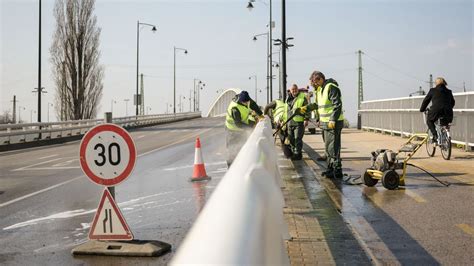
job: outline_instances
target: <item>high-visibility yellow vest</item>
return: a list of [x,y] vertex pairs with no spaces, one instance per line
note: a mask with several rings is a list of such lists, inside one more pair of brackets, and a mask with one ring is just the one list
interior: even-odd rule
[[[318,88],[317,93],[317,97],[316,101],[318,106],[318,110],[319,118],[321,122],[329,122],[331,116],[334,110],[332,103],[329,98],[329,91],[331,88],[331,86],[338,87],[335,83],[329,83],[325,85],[324,89],[320,88]],[[345,119],[344,118],[342,111],[341,112],[341,113],[337,120],[337,121],[341,121]],[[342,94],[341,96],[341,102],[342,100]]]
[[[303,107],[305,98],[305,94],[302,92],[300,92],[297,96],[297,97],[294,101],[294,103],[292,107],[292,111],[295,112],[296,109],[302,107]],[[293,121],[298,122],[302,122],[304,121],[304,117],[300,115],[297,115],[293,117]]]
[[278,99],[277,101],[276,99],[276,106],[273,112],[273,121],[276,123],[281,122],[285,122],[287,121],[288,113],[288,105],[283,101]]
[[250,111],[248,107],[241,104],[239,104],[234,101],[232,101],[229,105],[227,110],[225,126],[230,130],[236,130],[234,131],[244,130],[237,126],[232,116],[232,109],[235,107],[239,110],[242,122],[246,124],[249,124],[249,119]]

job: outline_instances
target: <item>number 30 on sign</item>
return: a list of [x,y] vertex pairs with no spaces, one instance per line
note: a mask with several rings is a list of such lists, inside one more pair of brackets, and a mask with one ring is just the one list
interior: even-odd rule
[[80,164],[83,171],[89,178],[93,182],[100,185],[109,186],[114,186],[124,181],[131,173],[135,165],[136,159],[136,149],[133,140],[127,131],[121,127],[113,124],[102,124],[94,127],[85,134],[80,145]]

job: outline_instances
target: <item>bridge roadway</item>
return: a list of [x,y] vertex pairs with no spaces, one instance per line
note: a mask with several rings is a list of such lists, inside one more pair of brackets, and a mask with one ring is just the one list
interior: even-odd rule
[[[319,174],[325,165],[318,159],[323,152],[321,135],[305,135],[305,160],[292,162],[280,157],[279,164],[285,184],[284,188],[286,203],[285,213],[293,240],[287,243],[291,264],[332,264],[365,265],[369,263],[423,265],[443,264],[470,265],[474,259],[474,207],[474,167],[472,154],[454,148],[451,161],[444,161],[439,154],[434,158],[428,158],[423,148],[412,162],[453,185],[445,188],[418,170],[410,168],[405,188],[389,192],[379,184],[372,188],[361,185],[345,185],[341,181],[323,178]],[[83,176],[77,161],[78,141],[62,145],[0,153],[0,264],[29,265],[33,264],[54,265],[89,264],[127,265],[134,264],[167,264],[175,251],[158,259],[98,257],[72,257],[69,250],[86,240],[89,227],[102,189]],[[193,223],[204,203],[227,170],[224,160],[225,142],[222,118],[211,119],[205,118],[140,129],[131,132],[138,148],[139,159],[131,177],[116,188],[117,200],[136,238],[162,240],[170,243],[176,248]],[[396,149],[404,142],[402,138],[348,129],[343,131],[342,159],[345,172],[349,174],[361,174],[370,163],[370,152],[378,148]],[[194,156],[194,138],[200,135],[207,172],[213,178],[209,183],[193,184],[189,182]]]
[[[86,240],[90,224],[101,195],[101,187],[92,183],[83,175],[78,163],[78,151],[79,141],[66,144],[0,153],[0,264],[31,265],[58,265],[99,264],[130,265],[138,262],[143,263],[143,259],[129,258],[125,259],[92,257],[73,258],[70,254],[72,248]],[[174,248],[180,243],[214,188],[228,169],[223,157],[225,150],[225,140],[222,119],[203,118],[134,130],[131,134],[136,144],[139,157],[134,171],[128,180],[116,187],[116,198],[126,219],[136,238],[141,239],[161,240],[172,244]],[[201,138],[203,154],[208,174],[213,177],[209,183],[195,184],[188,181],[191,176],[194,159],[194,146],[197,135]],[[144,260],[150,263],[164,264],[172,258],[172,253],[158,259]]]

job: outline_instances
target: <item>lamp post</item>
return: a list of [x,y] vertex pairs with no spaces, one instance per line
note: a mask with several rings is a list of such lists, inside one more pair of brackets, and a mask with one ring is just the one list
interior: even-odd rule
[[[38,49],[38,88],[37,86],[38,94],[38,119],[37,117],[38,122],[41,122],[41,103],[42,89],[43,89],[41,85],[41,16],[42,2],[43,1],[39,0],[39,30]],[[40,137],[41,139],[41,134]]]
[[113,106],[116,102],[116,101],[112,99],[111,102],[111,112],[113,115]]
[[[268,38],[269,42],[268,41],[268,46],[269,52],[268,50],[267,54],[269,58],[268,61],[269,63],[267,64],[271,64],[272,58],[272,31],[273,27],[272,14],[272,0],[269,0],[268,6],[265,2],[261,2],[263,3],[269,7],[269,25],[268,23],[269,31],[268,29],[269,34]],[[270,100],[267,99],[267,103],[273,100],[273,96],[272,94],[273,90],[272,79],[271,77],[273,76],[271,67],[269,67],[269,71],[267,71],[267,76],[270,76],[269,85],[269,96]],[[250,0],[247,7],[250,12],[253,8],[253,4],[251,3],[256,1],[254,0]],[[283,18],[283,25],[285,24],[285,20]],[[267,96],[268,98],[268,87],[267,89]],[[284,3],[283,6],[284,8]]]
[[150,114],[149,113],[152,109],[152,108],[148,106],[147,108],[146,106],[146,114]]
[[19,106],[18,115],[18,123],[21,123],[21,110],[26,110],[26,108],[21,106]]
[[200,81],[198,83],[199,86],[202,82],[200,79],[195,78],[193,79],[194,89],[194,111],[197,111],[197,94],[199,89],[196,89],[196,81]]
[[257,98],[257,75],[252,75],[254,76],[250,76],[249,79],[250,81],[253,77],[255,80],[255,101],[258,105]]
[[157,30],[155,25],[146,23],[142,23],[138,21],[137,22],[137,57],[136,76],[136,95],[135,99],[136,109],[136,115],[140,114],[139,113],[139,68],[139,40],[140,26],[147,26],[152,27],[152,32],[156,32]]
[[270,61],[271,61],[270,49],[271,43],[269,35],[270,34],[268,31],[267,33],[263,33],[255,35],[254,34],[253,40],[256,41],[258,36],[262,36],[266,35],[267,39],[267,53],[266,57],[267,69],[267,74],[266,72],[267,78],[266,77],[267,84],[266,88],[267,92],[267,105],[270,101],[271,96],[271,90],[272,90],[270,85],[271,73],[271,69],[270,65],[271,65]]
[[207,85],[204,83],[199,83],[201,84],[200,88],[198,84],[197,102],[197,111],[200,111],[200,91],[204,89],[203,88]]
[[124,99],[124,100],[126,107],[126,116],[128,116],[128,101],[131,99]]
[[47,109],[47,121],[50,122],[50,116],[49,113],[50,115],[49,108],[50,106],[53,107],[53,104],[48,102]]
[[33,119],[32,121],[33,117],[33,113],[37,114],[35,113],[38,113],[34,110],[30,110],[30,123],[33,123]]
[[174,67],[173,82],[173,112],[176,113],[176,52],[177,50],[181,50],[185,52],[183,53],[186,54],[188,53],[187,49],[182,48],[174,47]]

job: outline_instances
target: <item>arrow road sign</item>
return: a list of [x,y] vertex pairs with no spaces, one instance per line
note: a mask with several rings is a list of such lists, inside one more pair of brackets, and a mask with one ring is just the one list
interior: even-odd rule
[[133,235],[126,222],[120,210],[114,200],[109,191],[105,188],[91,227],[89,234],[89,239],[94,240],[133,240]]

